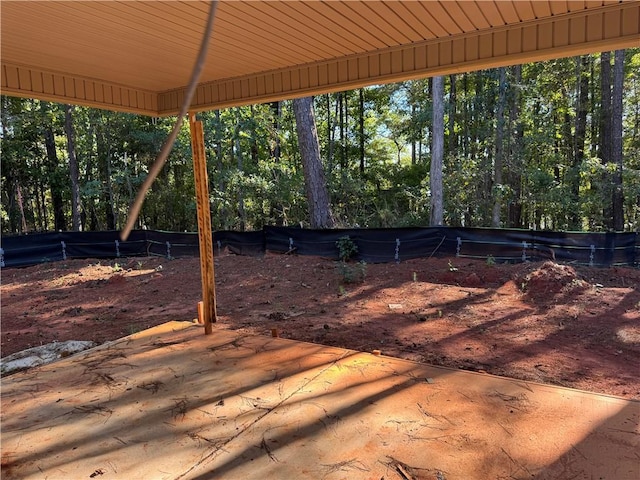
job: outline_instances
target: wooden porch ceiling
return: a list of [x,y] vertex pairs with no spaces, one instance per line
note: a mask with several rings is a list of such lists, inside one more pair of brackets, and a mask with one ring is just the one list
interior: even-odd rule
[[[207,110],[245,104],[258,103],[409,79],[636,46],[640,45],[640,1],[597,0],[583,1],[317,1],[220,1],[208,57],[191,109]],[[1,1],[1,90],[5,94],[160,116],[178,113],[206,21],[208,2],[202,1]]]

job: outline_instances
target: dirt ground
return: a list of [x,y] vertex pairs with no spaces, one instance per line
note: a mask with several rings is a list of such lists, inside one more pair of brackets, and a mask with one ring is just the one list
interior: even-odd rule
[[[550,262],[506,265],[464,258],[417,259],[396,264],[347,264],[348,271],[339,269],[336,261],[315,257],[268,254],[258,258],[224,254],[215,259],[218,322],[213,329],[239,330],[248,334],[269,335],[274,327],[281,337],[365,351],[380,350],[382,354],[418,361],[609,394],[640,400],[640,269],[618,267],[606,269],[563,265]],[[111,260],[72,260],[18,269],[2,269],[1,356],[31,347],[62,340],[90,340],[103,343],[167,321],[195,319],[201,292],[198,258],[168,259],[154,257]],[[358,277],[364,273],[364,279],[345,283],[346,277]]]

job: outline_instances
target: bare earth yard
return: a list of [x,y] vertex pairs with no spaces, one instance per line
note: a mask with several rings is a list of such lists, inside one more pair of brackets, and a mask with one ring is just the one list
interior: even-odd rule
[[[275,327],[281,337],[365,351],[379,350],[385,355],[620,396],[640,400],[640,270],[632,268],[591,268],[556,264],[551,262],[493,266],[484,261],[459,258],[420,259],[394,264],[368,264],[363,282],[347,283],[333,260],[315,257],[272,255],[256,258],[225,254],[216,258],[216,281],[219,323],[213,329],[239,330],[248,334],[269,335]],[[111,260],[73,260],[2,271],[1,353],[3,357],[26,348],[63,340],[91,340],[101,343],[171,320],[194,320],[201,293],[198,258],[168,259],[154,257]]]

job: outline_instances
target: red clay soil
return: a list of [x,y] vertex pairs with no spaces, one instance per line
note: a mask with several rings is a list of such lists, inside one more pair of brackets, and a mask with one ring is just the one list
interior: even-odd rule
[[[364,351],[380,350],[383,354],[423,362],[570,387],[640,400],[640,270],[631,268],[591,268],[546,262],[511,265],[491,265],[484,261],[460,258],[420,259],[394,264],[368,264],[364,280],[348,284],[335,261],[316,257],[273,255],[255,258],[226,254],[216,257],[216,281],[219,323],[213,329],[239,330],[248,334],[269,335],[275,327],[281,337]],[[73,260],[2,271],[1,356],[31,347],[62,340],[90,340],[103,343],[170,320],[194,320],[201,293],[198,258],[168,259],[154,257],[113,260]],[[356,273],[360,273],[358,264],[347,265]]]

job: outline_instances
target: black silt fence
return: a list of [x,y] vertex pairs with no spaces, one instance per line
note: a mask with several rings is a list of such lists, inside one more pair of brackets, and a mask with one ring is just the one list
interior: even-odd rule
[[528,230],[480,228],[431,227],[421,228],[316,230],[282,227],[264,227],[266,249],[273,252],[312,255],[334,258],[338,256],[337,240],[348,235],[358,249],[357,259],[373,263],[398,262],[413,258],[427,258],[433,256],[452,256],[483,259],[491,258],[498,262],[513,262],[536,261],[549,259],[561,262],[595,266],[607,266],[618,265],[637,266],[640,259],[640,238],[636,232],[624,233],[594,233],[544,232]]
[[[434,256],[454,256],[466,258],[492,259],[498,262],[518,262],[551,259],[559,262],[598,266],[626,265],[637,266],[640,261],[640,239],[637,232],[623,233],[582,233],[480,228],[428,227],[424,228],[315,230],[287,227],[269,227],[260,231],[246,232],[218,231],[213,234],[214,252],[219,253],[226,248],[236,254],[258,256],[268,251],[282,253],[319,256],[336,259],[339,253],[336,242],[347,235],[358,248],[356,259],[372,263],[398,262],[414,258],[428,258]],[[152,255],[173,258],[199,255],[198,233],[167,232],[150,230],[134,230],[127,241],[120,241],[118,231],[98,232],[61,232],[3,237],[0,252],[0,265],[4,267],[18,267],[73,258],[114,258]]]
[[265,243],[265,231],[259,231],[242,232],[228,231],[217,231],[213,233],[214,247],[214,251],[219,253],[226,248],[233,253],[241,255],[256,256],[262,255],[266,252]]
[[199,256],[198,237],[197,233],[187,232],[183,233],[179,232],[170,232],[146,230],[146,254],[153,256],[161,256],[169,258],[174,258],[194,256]]

